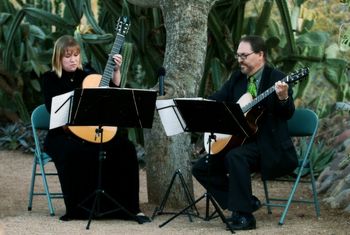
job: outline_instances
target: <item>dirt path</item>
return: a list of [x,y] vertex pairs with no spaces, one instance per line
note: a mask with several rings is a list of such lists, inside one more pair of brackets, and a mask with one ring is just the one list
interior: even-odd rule
[[[158,227],[170,217],[166,215],[160,215],[156,217],[152,223],[140,225],[133,221],[109,220],[93,220],[88,231],[86,229],[87,221],[77,221],[63,222],[58,220],[58,217],[64,213],[64,206],[61,199],[54,200],[54,206],[56,210],[56,216],[50,216],[48,212],[47,202],[43,197],[36,197],[34,201],[32,212],[27,211],[28,195],[28,191],[31,174],[32,160],[32,155],[28,155],[18,152],[4,151],[0,151],[0,235],[47,234],[139,234],[150,234],[154,235],[161,234],[227,234],[231,233],[225,230],[225,226],[219,218],[207,221],[195,217],[193,222],[189,221],[188,217],[182,215],[173,220],[168,224],[161,228]],[[265,208],[260,209],[255,215],[257,220],[257,229],[253,231],[238,231],[235,233],[244,234],[337,234],[350,234],[350,216],[335,210],[331,210],[322,206],[321,209],[321,218],[316,219],[313,206],[293,206],[288,213],[286,220],[285,225],[279,227],[277,224],[280,213],[280,209],[274,209],[272,215],[268,215]],[[140,176],[141,184],[140,195],[141,205],[143,210],[147,215],[151,216],[156,205],[151,205],[147,203],[147,190],[145,178],[145,172],[141,171]],[[254,180],[254,194],[262,199],[263,195],[262,186],[259,180]],[[204,191],[195,181],[195,189],[196,197],[200,196]],[[272,191],[287,191],[279,184],[273,184]],[[57,180],[53,180],[50,185],[52,189],[60,189]],[[204,201],[197,206],[203,215],[205,206]],[[302,191],[309,196],[307,188],[305,186]]]

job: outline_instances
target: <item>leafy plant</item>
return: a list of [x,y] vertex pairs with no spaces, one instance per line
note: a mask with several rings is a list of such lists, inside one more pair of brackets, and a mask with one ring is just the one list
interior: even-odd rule
[[[320,174],[331,161],[335,153],[335,150],[326,146],[323,141],[318,141],[320,142],[315,142],[313,146],[309,157],[309,161],[310,161],[313,168],[314,175],[317,176]],[[302,139],[298,145],[297,146],[298,151],[299,161],[303,161],[303,154],[307,148],[307,144],[306,139]],[[310,172],[310,165],[308,162],[303,171],[302,175],[304,176],[309,174]],[[299,167],[293,173],[297,174]]]
[[[131,28],[126,36],[126,42],[122,52],[124,56],[122,86],[133,85],[140,87],[146,87],[153,86],[157,80],[155,70],[161,66],[163,50],[165,36],[159,37],[161,31],[160,9],[153,9],[142,11],[133,8],[129,9],[127,1],[117,1],[107,0],[98,2],[97,17],[92,10],[91,1],[85,0],[75,0],[41,1],[32,1],[30,5],[18,0],[19,8],[14,7],[11,0],[5,0],[0,3],[0,51],[2,55],[0,62],[6,71],[11,72],[16,86],[14,90],[19,92],[20,97],[24,101],[23,106],[14,106],[4,100],[4,107],[18,108],[18,112],[23,122],[28,120],[28,111],[35,107],[38,103],[42,103],[40,96],[41,90],[39,76],[45,71],[49,70],[53,43],[60,36],[64,34],[74,35],[81,45],[83,61],[90,62],[92,67],[99,73],[103,73],[106,62],[114,37],[116,20],[123,15],[127,15],[131,20]],[[141,73],[144,78],[138,80],[143,82],[132,81],[134,77],[140,77]],[[0,83],[0,90],[6,89],[7,84]],[[157,31],[152,32],[153,27],[160,27]],[[139,68],[142,63],[142,71],[132,68]],[[133,55],[136,49],[138,55]]]
[[34,152],[34,142],[32,134],[31,128],[29,125],[25,125],[21,123],[13,123],[15,124],[11,124],[1,127],[0,128],[0,141],[0,145],[2,149],[15,150],[20,150],[24,152]]
[[348,51],[350,48],[350,25],[347,23],[343,23],[340,27],[339,39],[338,43],[341,51]]

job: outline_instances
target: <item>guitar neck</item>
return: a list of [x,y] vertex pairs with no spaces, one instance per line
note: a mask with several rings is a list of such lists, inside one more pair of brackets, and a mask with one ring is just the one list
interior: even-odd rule
[[[253,100],[249,103],[243,107],[241,108],[244,114],[250,110],[256,105],[275,91],[275,87],[274,85],[272,86],[259,95]],[[289,74],[288,76],[287,76],[280,81],[284,82],[289,83],[290,80],[293,80]]]
[[108,60],[103,73],[99,86],[101,87],[104,86],[109,86],[109,83],[113,75],[114,71],[115,63],[113,59],[113,55],[120,53],[125,38],[124,35],[118,33],[115,39],[111,52],[108,57]]

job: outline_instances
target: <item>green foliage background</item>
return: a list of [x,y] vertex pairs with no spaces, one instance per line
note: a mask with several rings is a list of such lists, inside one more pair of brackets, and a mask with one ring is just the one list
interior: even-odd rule
[[[105,0],[106,1],[72,0],[13,1],[5,0],[0,3],[1,70],[0,99],[1,105],[19,116],[24,122],[28,122],[30,112],[41,100],[40,74],[49,69],[53,42],[63,34],[73,34],[82,44],[84,62],[89,61],[96,70],[102,73],[114,38],[116,21],[120,15],[128,15],[131,21],[131,28],[126,38],[125,55],[129,60],[124,76],[124,86],[148,88],[156,85],[156,71],[162,64],[165,45],[165,30],[162,23],[162,14],[159,9],[141,8],[129,4],[125,1]],[[310,79],[294,87],[298,105],[311,106],[322,116],[326,115],[335,101],[344,101],[349,98],[348,83],[348,65],[349,53],[339,50],[338,38],[341,25],[349,22],[348,5],[335,1],[298,1],[272,0],[260,1],[255,0],[245,1],[222,0],[217,2],[209,17],[209,41],[205,72],[198,95],[205,96],[220,87],[236,64],[233,54],[240,37],[245,34],[253,34],[264,35],[270,46],[270,62],[287,73],[306,66],[311,67]],[[313,89],[317,89],[316,96],[310,95],[316,92],[308,92]]]
[[[156,72],[163,62],[166,34],[160,9],[152,8],[142,8],[131,5],[125,0],[105,0],[101,1],[79,0],[1,0],[0,8],[0,122],[4,123],[21,121],[28,124],[31,111],[42,102],[40,74],[50,69],[53,42],[60,36],[64,34],[74,35],[81,44],[84,62],[89,62],[98,72],[102,73],[115,37],[115,27],[118,17],[125,15],[129,17],[131,24],[130,30],[126,36],[123,54],[125,61],[123,69],[123,86],[139,88],[149,88],[155,86],[157,82]],[[206,96],[221,86],[237,63],[234,59],[234,51],[242,35],[255,34],[264,36],[269,46],[269,62],[286,73],[290,73],[302,67],[310,67],[309,79],[294,85],[296,105],[311,108],[317,112],[321,118],[333,115],[335,102],[347,102],[349,98],[349,74],[350,22],[348,1],[286,0],[219,0],[208,17],[208,42],[205,69],[198,92],[198,96]],[[142,143],[142,133],[135,131],[130,133],[135,141]]]

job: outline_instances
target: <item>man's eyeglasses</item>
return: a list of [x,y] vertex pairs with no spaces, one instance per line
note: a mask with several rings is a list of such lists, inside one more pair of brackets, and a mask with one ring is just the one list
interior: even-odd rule
[[240,54],[236,53],[235,55],[235,59],[242,58],[240,59],[244,60],[250,55],[255,53],[253,52],[252,52],[248,54]]

